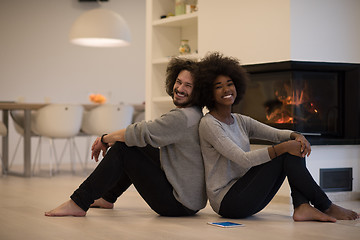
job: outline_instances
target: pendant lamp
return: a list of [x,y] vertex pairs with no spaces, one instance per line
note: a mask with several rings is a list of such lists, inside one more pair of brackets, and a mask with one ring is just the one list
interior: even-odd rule
[[79,16],[73,24],[70,33],[70,42],[74,44],[91,47],[119,47],[126,46],[130,45],[131,38],[130,31],[124,19],[118,14],[113,11],[107,9],[97,8],[86,12]]

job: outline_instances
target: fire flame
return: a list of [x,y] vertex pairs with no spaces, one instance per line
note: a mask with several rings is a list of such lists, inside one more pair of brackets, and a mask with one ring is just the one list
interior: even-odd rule
[[301,109],[301,110],[311,114],[317,114],[318,112],[317,108],[316,108],[314,103],[310,101],[308,94],[306,94],[307,86],[300,90],[294,90],[286,83],[281,90],[275,90],[275,96],[278,102],[277,106],[270,109],[270,107],[267,107],[266,117],[269,122],[281,124],[286,123],[295,123],[296,119],[306,121],[305,117],[298,116],[294,117],[294,110],[297,109]]

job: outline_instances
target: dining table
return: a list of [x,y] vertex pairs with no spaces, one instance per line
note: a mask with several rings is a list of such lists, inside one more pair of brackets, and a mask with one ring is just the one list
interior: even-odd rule
[[9,114],[11,110],[20,110],[24,111],[24,145],[23,143],[24,149],[24,169],[23,173],[11,172],[9,168],[9,134],[8,134],[2,138],[2,175],[20,175],[26,177],[31,177],[31,111],[39,109],[48,104],[44,103],[30,103],[10,102],[0,101],[0,110],[2,110],[2,120],[7,129],[9,129]]
[[[2,120],[7,129],[9,129],[9,119],[10,111],[15,110],[20,110],[24,111],[24,127],[23,125],[24,133],[24,140],[23,148],[24,146],[23,166],[23,173],[16,172],[9,170],[9,130],[7,135],[2,137],[2,175],[16,175],[26,177],[31,177],[31,115],[31,111],[37,110],[51,103],[32,103],[18,102],[4,101],[0,101],[0,109],[2,112]],[[81,104],[86,111],[92,110],[101,104],[97,104],[92,103],[90,104]],[[135,109],[140,112],[144,111],[144,104],[140,104],[136,105],[133,105]],[[78,136],[83,136],[84,134],[80,132]]]

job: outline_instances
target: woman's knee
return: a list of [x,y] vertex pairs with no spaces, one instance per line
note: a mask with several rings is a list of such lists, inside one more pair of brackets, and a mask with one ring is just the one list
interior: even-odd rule
[[228,218],[238,219],[242,218],[246,218],[256,213],[255,206],[254,206],[250,204],[243,203],[241,204],[237,203],[235,204],[231,204],[227,203],[227,204],[223,202],[220,207],[219,212],[218,214],[223,217]]
[[165,206],[159,207],[161,206],[155,207],[157,206],[151,206],[152,210],[154,211],[161,216],[170,217],[174,217],[191,216],[195,215],[198,211],[195,211],[187,208],[183,206],[182,207],[180,203],[178,204],[173,205],[175,206],[169,206],[163,207]]
[[285,153],[282,155],[281,156],[286,160],[299,160],[304,159],[304,158],[294,155],[291,154],[286,152],[287,153]]
[[305,166],[306,168],[306,163],[305,158],[304,158],[287,153],[283,155],[285,156],[283,157],[285,166]]
[[225,211],[220,209],[219,214],[221,216],[225,218],[237,219],[241,219],[249,217],[255,214],[254,212],[244,209],[236,208],[238,209],[233,209],[229,211]]

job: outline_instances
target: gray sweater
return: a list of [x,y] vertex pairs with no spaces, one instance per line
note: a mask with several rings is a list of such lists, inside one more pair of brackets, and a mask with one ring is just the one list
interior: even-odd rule
[[202,119],[200,123],[199,129],[201,148],[204,162],[207,194],[211,205],[215,212],[219,212],[221,202],[225,195],[234,183],[246,173],[250,168],[267,162],[271,160],[267,148],[250,151],[250,139],[260,139],[275,142],[285,141],[290,139],[290,135],[293,131],[285,130],[279,130],[259,122],[249,117],[238,114],[232,114],[235,121],[230,126],[218,120],[208,113]]
[[200,149],[198,128],[200,120],[203,115],[200,108],[196,107],[190,107],[186,108],[176,108],[156,119],[152,121],[142,121],[131,125],[127,127],[125,135],[125,143],[129,146],[136,146],[143,147],[148,144],[154,147],[160,147],[160,158],[161,166],[169,182],[173,188],[173,194],[178,201],[188,208],[195,211],[205,207],[207,200],[205,187],[204,170],[203,162]]

